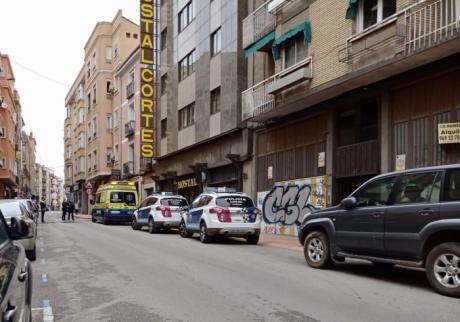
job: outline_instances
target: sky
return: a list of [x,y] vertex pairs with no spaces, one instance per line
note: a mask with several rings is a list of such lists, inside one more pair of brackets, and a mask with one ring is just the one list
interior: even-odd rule
[[134,22],[139,21],[139,0],[0,0],[0,53],[9,55],[13,67],[16,88],[19,93],[25,125],[24,129],[28,134],[31,130],[37,141],[37,162],[54,170],[55,174],[64,179],[64,141],[65,97],[83,64],[84,54],[84,46],[94,27],[98,21],[112,21],[119,9],[123,10],[123,15]]

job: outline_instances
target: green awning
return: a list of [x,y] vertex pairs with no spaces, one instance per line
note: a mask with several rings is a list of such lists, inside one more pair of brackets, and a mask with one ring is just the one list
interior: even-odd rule
[[265,46],[275,39],[275,32],[271,32],[273,33],[270,33],[261,39],[245,50],[245,58],[247,58],[252,55],[257,51]]
[[276,60],[280,59],[281,55],[280,51],[280,47],[284,42],[293,37],[294,37],[300,33],[304,33],[304,42],[306,43],[310,43],[311,41],[311,26],[310,22],[306,21],[285,33],[283,35],[276,39],[272,45],[272,50],[273,58]]
[[349,0],[349,5],[346,14],[346,19],[355,19],[357,14],[359,0]]

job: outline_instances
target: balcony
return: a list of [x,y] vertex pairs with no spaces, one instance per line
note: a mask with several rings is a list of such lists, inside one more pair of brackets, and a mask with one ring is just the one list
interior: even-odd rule
[[135,92],[135,89],[134,82],[130,82],[132,83],[129,83],[126,87],[127,98],[129,98],[133,96]]
[[312,78],[312,70],[311,66],[313,58],[309,57],[288,68],[283,70],[276,74],[246,90],[242,94],[242,120],[252,119],[255,121],[260,121],[264,119],[275,110],[275,94]]
[[132,161],[130,161],[123,164],[123,176],[126,177],[130,177],[134,175],[134,162]]
[[259,7],[243,20],[243,47],[246,48],[255,42],[259,40],[265,36],[269,33],[275,30],[276,24],[276,15],[270,12],[269,11],[269,6],[272,1],[268,1]]
[[125,125],[125,137],[128,137],[134,135],[135,131],[136,122],[133,119],[132,121],[128,121]]
[[[439,0],[435,1],[423,1],[410,6],[398,12],[382,21],[347,39],[345,46],[339,52],[339,60],[351,64],[353,71],[388,61],[418,56],[420,60],[425,62],[432,61],[445,57],[451,48],[455,48],[455,44],[448,44],[448,41],[460,37],[460,2],[456,0]],[[436,47],[439,53],[428,54],[423,52]]]

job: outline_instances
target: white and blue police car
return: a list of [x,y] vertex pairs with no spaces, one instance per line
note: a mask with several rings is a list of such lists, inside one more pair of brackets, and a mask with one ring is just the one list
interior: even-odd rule
[[182,196],[169,193],[159,193],[148,196],[140,205],[138,209],[134,212],[131,225],[133,230],[140,230],[142,227],[147,226],[150,233],[157,233],[162,229],[167,230],[171,228],[178,228],[182,217],[182,213],[188,210],[189,206],[187,200]]
[[214,236],[222,236],[241,237],[245,238],[249,244],[258,244],[261,228],[261,211],[255,206],[253,201],[249,196],[244,193],[237,193],[234,189],[224,188],[207,188],[205,192],[198,196],[193,202],[191,207],[188,211],[183,213],[179,229],[180,235],[185,238],[190,237],[195,233],[200,233],[200,242],[205,243],[211,242]]

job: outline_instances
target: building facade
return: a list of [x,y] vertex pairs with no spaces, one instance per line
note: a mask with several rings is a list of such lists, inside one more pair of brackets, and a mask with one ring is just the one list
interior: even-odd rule
[[246,82],[246,62],[243,56],[242,45],[242,20],[247,14],[247,1],[234,0],[196,1],[173,1],[162,1],[160,27],[161,34],[160,45],[161,52],[160,91],[157,131],[156,181],[162,191],[173,191],[181,194],[190,200],[199,194],[205,186],[227,186],[242,190],[248,183],[251,167],[251,134],[245,127],[241,127],[241,92]]
[[[408,0],[336,1],[327,0],[299,1],[249,1],[249,14],[243,22],[243,45],[247,59],[248,85],[242,94],[242,116],[254,129],[254,190],[261,204],[274,186],[292,184],[311,185],[310,203],[320,207],[337,203],[370,177],[384,172],[459,162],[459,146],[455,139],[444,141],[438,136],[438,127],[450,123],[460,123],[460,98],[458,91],[460,76],[460,2],[456,0],[412,1]],[[267,223],[276,225],[270,230],[294,232],[290,227],[285,227],[279,217]],[[296,218],[290,223],[297,223],[300,218]]]
[[28,134],[23,131],[22,134],[21,144],[22,146],[21,157],[22,167],[20,183],[20,195],[25,198],[30,198],[37,195],[36,182],[35,178],[36,150],[36,141],[32,133]]

